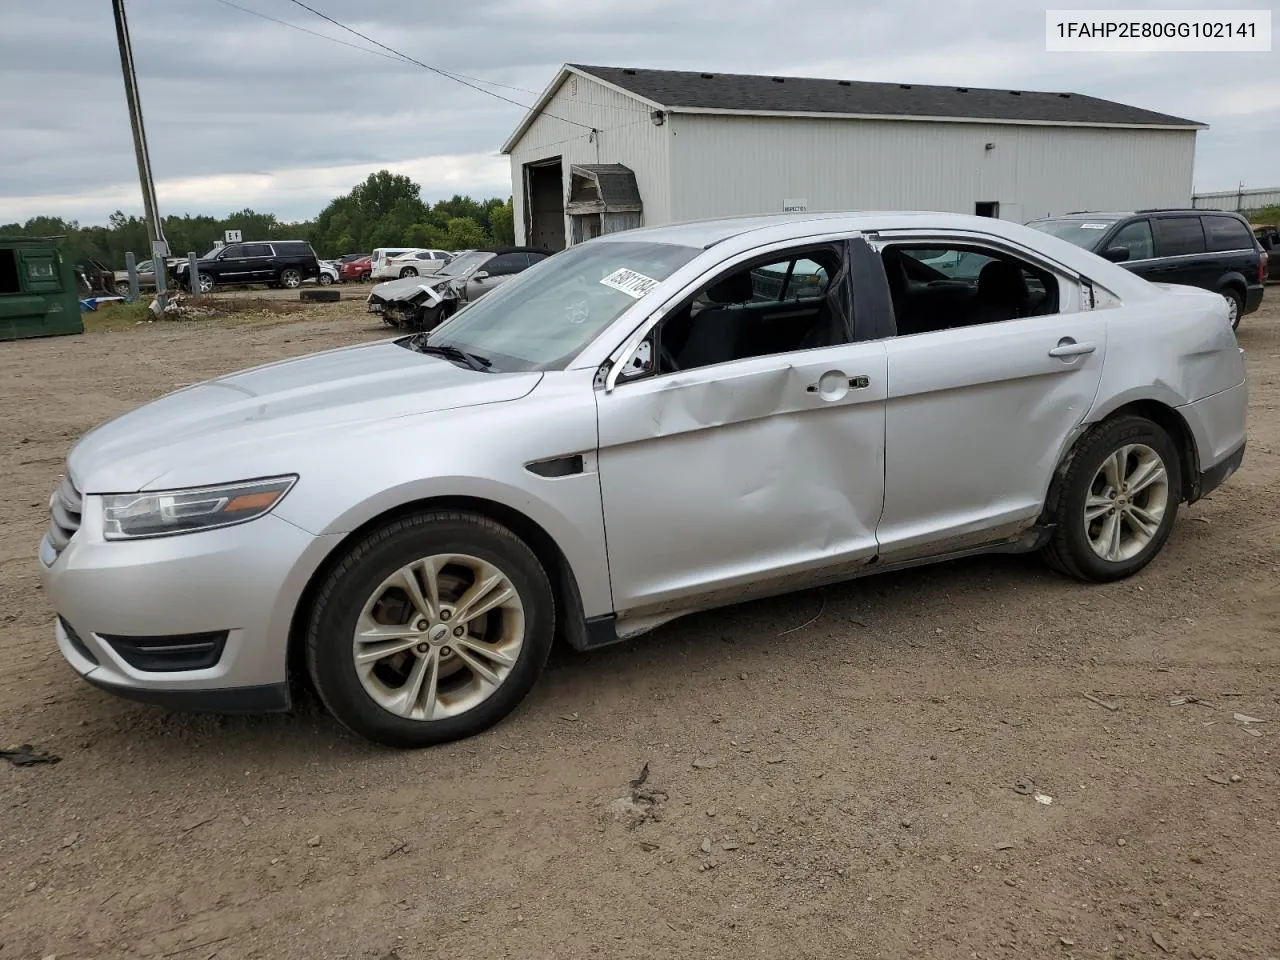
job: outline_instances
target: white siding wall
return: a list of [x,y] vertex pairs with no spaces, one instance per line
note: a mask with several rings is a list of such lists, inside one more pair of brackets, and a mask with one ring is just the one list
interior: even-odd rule
[[[1072,211],[1191,205],[1194,140],[1193,131],[1126,130],[930,122],[675,115],[670,118],[673,221],[743,214],[781,212],[785,199],[806,199],[810,211],[896,209],[926,209],[973,214],[975,201],[999,201],[1001,218],[1019,220]],[[653,226],[662,222],[649,215],[645,221]]]
[[[587,78],[570,75],[515,146],[510,157],[517,243],[525,243],[523,164],[562,156],[562,179],[567,192],[571,163],[623,163],[635,172],[643,206],[645,224],[670,223],[670,158],[668,148],[668,126],[656,127],[650,120],[650,107]],[[598,143],[588,141],[589,130],[553,117],[562,117],[600,130]],[[571,236],[566,224],[566,237]]]

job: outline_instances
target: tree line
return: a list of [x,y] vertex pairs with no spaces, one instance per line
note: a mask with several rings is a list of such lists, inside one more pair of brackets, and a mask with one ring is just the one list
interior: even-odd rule
[[[229,230],[240,230],[244,240],[299,239],[309,240],[321,259],[352,253],[369,253],[376,247],[399,246],[429,247],[454,250],[515,243],[512,201],[494,198],[478,201],[460,194],[430,205],[422,199],[420,185],[407,177],[381,169],[344,195],[334,199],[312,220],[291,223],[279,220],[274,214],[245,209],[221,218],[205,215],[164,216],[163,227],[172,255],[182,256],[191,250],[202,256]],[[122,269],[126,252],[132,251],[140,261],[150,255],[146,220],[116,211],[105,226],[81,226],[77,221],[39,215],[21,223],[0,224],[0,237],[65,237],[63,248],[76,263],[92,259]]]

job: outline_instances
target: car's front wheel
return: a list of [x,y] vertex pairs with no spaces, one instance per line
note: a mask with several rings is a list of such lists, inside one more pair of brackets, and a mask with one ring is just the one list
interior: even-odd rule
[[320,589],[312,609],[306,640],[307,667],[320,697],[336,718],[355,732],[384,745],[404,748],[421,747],[471,736],[495,724],[515,708],[533,686],[546,661],[554,634],[554,597],[547,574],[530,548],[506,527],[479,515],[449,511],[417,514],[392,521],[361,540],[341,558]]
[[279,281],[282,286],[289,289],[295,289],[300,286],[302,279],[299,271],[295,269],[290,268],[282,271],[279,276]]
[[318,283],[322,286],[329,286],[333,281],[332,277],[328,274],[324,272],[321,272],[318,278]]
[[1057,486],[1050,509],[1056,528],[1044,554],[1051,565],[1062,572],[1085,581],[1104,582],[1128,577],[1146,566],[1165,545],[1175,520],[1182,487],[1181,466],[1177,448],[1167,432],[1156,423],[1139,416],[1124,416],[1098,424],[1079,442]]
[[120,281],[115,284],[116,295],[123,297],[127,297],[130,292],[130,286],[128,281]]
[[203,273],[199,275],[199,289],[200,293],[205,294],[212,292],[214,287],[214,282],[211,276]]

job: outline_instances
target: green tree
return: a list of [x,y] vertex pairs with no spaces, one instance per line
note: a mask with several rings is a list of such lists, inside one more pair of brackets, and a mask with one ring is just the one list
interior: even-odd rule
[[449,220],[446,229],[444,246],[451,250],[458,250],[483,247],[489,245],[489,239],[485,232],[478,222],[473,217],[456,217]]
[[515,241],[513,199],[509,197],[505,203],[499,204],[491,208],[490,217],[490,231],[493,241],[496,245],[513,245]]

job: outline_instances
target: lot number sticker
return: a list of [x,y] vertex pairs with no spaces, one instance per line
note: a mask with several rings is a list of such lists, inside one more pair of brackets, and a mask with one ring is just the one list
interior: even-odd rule
[[598,281],[603,285],[616,289],[635,299],[640,299],[659,283],[658,281],[626,268],[620,268]]
[[1096,230],[1106,230],[1109,224],[1103,223],[1082,223],[1080,226],[1081,229]]

